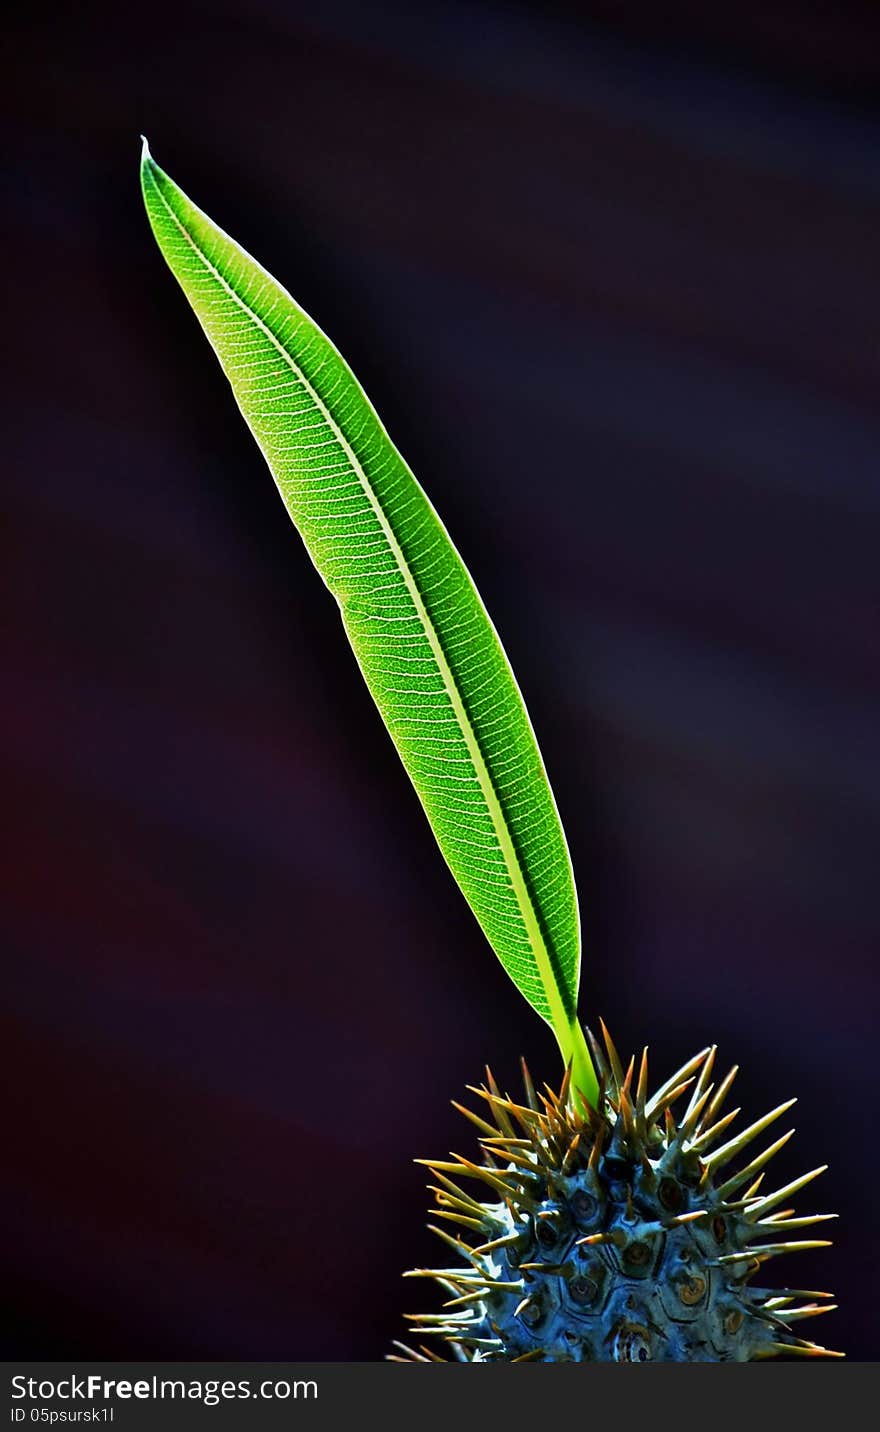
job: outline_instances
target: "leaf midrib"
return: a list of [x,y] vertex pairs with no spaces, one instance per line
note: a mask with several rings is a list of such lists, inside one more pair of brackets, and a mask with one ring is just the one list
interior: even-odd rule
[[[235,290],[207,256],[171,207],[148,165],[147,171],[160,202],[203,266],[251,322],[267,338],[307,392],[348,461],[376,517],[422,625],[445,690],[462,734],[488,812],[547,996],[552,1023],[560,1034],[567,1030],[572,1020],[561,993],[560,981],[532,901],[526,877],[504,815],[502,804],[444,649],[398,538],[355,452],[317,391],[275,333]],[[271,472],[272,465],[262,441],[256,439]]]

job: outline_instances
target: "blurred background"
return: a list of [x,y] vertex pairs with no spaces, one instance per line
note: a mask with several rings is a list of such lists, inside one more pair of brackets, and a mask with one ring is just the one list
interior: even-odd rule
[[435,1257],[416,1158],[472,1144],[450,1102],[490,1064],[512,1090],[522,1052],[539,1078],[558,1078],[555,1043],[500,970],[449,876],[316,577],[202,336],[150,238],[136,182],[140,131],[175,179],[291,289],[343,350],[446,521],[497,623],[529,704],[572,848],[584,919],[583,1013],[604,1016],[627,1051],[648,1042],[658,1079],[708,1041],[739,1064],[744,1117],[798,1094],[798,1135],[777,1160],[780,1182],[826,1160],[832,1167],[798,1211],[840,1210],[834,1248],[771,1263],[772,1281],[836,1290],[842,1305],[813,1335],[862,1359],[877,1357],[876,1056],[880,814],[880,413],[880,18],[875,4],[523,4],[155,0],[147,7],[20,8],[2,98],[11,144],[8,480],[3,565],[5,880],[3,1282],[13,1315],[7,1357],[379,1360],[419,1299],[400,1272]]

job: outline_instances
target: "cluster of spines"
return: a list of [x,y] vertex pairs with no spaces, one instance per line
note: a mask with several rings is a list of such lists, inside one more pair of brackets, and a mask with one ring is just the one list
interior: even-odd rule
[[[620,1213],[614,1225],[573,1240],[580,1257],[607,1244],[634,1254],[655,1235],[710,1221],[737,1228],[735,1251],[706,1250],[703,1268],[724,1270],[725,1289],[736,1301],[724,1326],[733,1338],[747,1325],[752,1331],[749,1358],[840,1355],[793,1334],[790,1325],[833,1310],[830,1293],[745,1287],[764,1263],[781,1254],[828,1245],[827,1239],[786,1239],[789,1233],[836,1216],[824,1214],[796,1217],[793,1209],[779,1207],[825,1169],[824,1164],[769,1195],[761,1193],[767,1163],[791,1137],[792,1129],[718,1185],[714,1180],[796,1100],[785,1101],[737,1135],[718,1143],[740,1111],[721,1112],[738,1070],[735,1065],[716,1088],[711,1082],[716,1047],[701,1050],[649,1097],[647,1049],[625,1068],[603,1023],[603,1046],[587,1031],[601,1086],[595,1109],[572,1090],[569,1070],[557,1092],[546,1085],[539,1094],[523,1061],[524,1104],[502,1094],[488,1069],[484,1086],[470,1089],[488,1106],[488,1119],[459,1104],[454,1105],[477,1129],[483,1162],[453,1153],[448,1161],[418,1160],[433,1171],[436,1217],[455,1227],[455,1234],[433,1224],[430,1228],[463,1262],[451,1268],[415,1270],[406,1276],[433,1279],[449,1296],[440,1312],[407,1315],[412,1334],[439,1336],[458,1361],[543,1361],[551,1355],[546,1347],[512,1348],[502,1325],[525,1324],[542,1276],[563,1276],[576,1289],[579,1272],[569,1248],[567,1262],[515,1258],[524,1243],[555,1245],[555,1236],[542,1237],[542,1226],[559,1218],[575,1172],[584,1197],[606,1195],[615,1166],[637,1167],[640,1188],[657,1196],[657,1218],[640,1223],[631,1187],[615,1188]],[[674,1189],[676,1178],[685,1180],[703,1206],[683,1213],[664,1207],[665,1188]],[[393,1360],[445,1361],[429,1347],[400,1344]],[[455,1179],[475,1179],[490,1191],[490,1202],[473,1198]],[[671,1110],[689,1090],[689,1101],[678,1122]],[[506,1319],[491,1315],[499,1300],[507,1307]],[[752,1243],[753,1238],[769,1236],[778,1242]]]

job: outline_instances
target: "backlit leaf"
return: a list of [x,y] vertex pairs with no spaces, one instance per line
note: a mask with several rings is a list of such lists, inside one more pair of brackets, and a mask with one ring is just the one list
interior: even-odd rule
[[440,849],[495,952],[525,997],[554,1030],[565,1059],[573,1059],[575,1083],[593,1098],[595,1081],[575,1013],[579,974],[579,921],[572,871],[562,828],[526,710],[500,643],[468,572],[421,487],[394,446],[364,392],[334,345],[275,280],[186,197],[152,159],[145,143],[141,171],[145,204],[157,242],[213,347],[307,551],[336,601],[355,656],[430,822]]

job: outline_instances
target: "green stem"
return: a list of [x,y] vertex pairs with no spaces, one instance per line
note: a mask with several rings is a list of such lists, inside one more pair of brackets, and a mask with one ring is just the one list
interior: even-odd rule
[[598,1102],[598,1081],[582,1027],[575,1015],[563,1037],[557,1036],[564,1062],[572,1065],[572,1090],[577,1089],[591,1106],[596,1107]]

